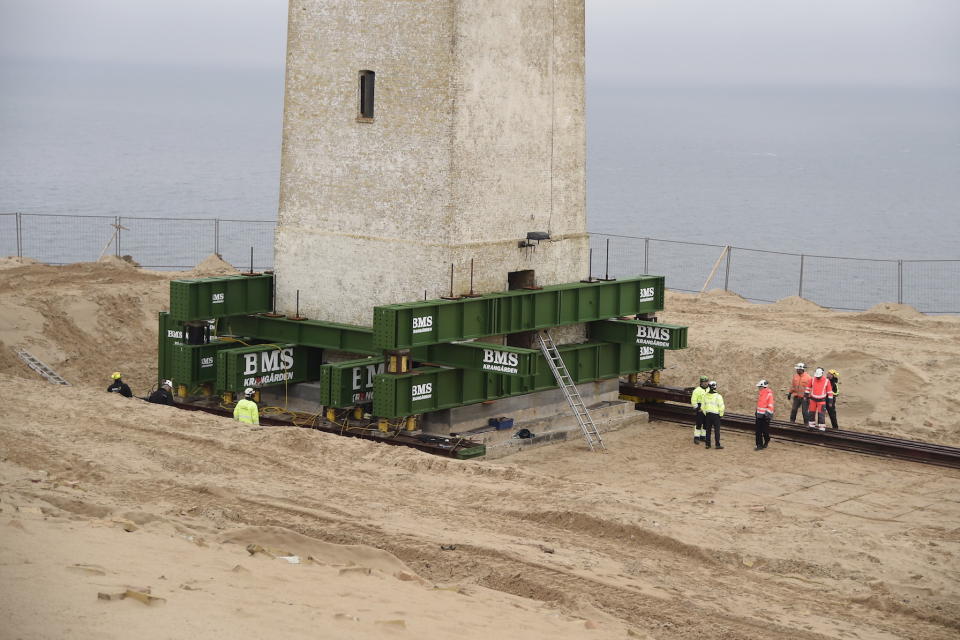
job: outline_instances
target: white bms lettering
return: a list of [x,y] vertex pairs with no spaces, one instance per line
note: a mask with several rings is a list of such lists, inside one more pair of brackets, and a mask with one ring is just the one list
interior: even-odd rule
[[646,346],[648,347],[642,347],[639,351],[639,360],[648,360],[653,358],[655,354],[655,348]]
[[510,352],[506,352],[489,349],[484,349],[482,369],[484,370],[515,374],[518,374],[518,354]]
[[432,383],[425,383],[421,384],[413,385],[411,389],[411,401],[416,401],[430,399],[432,396]]
[[430,332],[433,330],[433,316],[425,316],[423,317],[414,317],[412,320],[412,333],[415,334]]
[[654,300],[655,292],[655,287],[646,287],[640,289],[639,295],[640,297],[639,302],[650,302]]
[[637,327],[637,337],[636,344],[647,345],[657,347],[666,348],[670,346],[670,330],[662,327],[653,327],[642,325]]

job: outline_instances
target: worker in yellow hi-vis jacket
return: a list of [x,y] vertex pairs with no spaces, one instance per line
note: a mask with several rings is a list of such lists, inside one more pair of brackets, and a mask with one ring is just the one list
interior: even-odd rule
[[706,417],[706,449],[711,448],[711,431],[714,431],[715,445],[716,450],[725,448],[720,443],[720,419],[724,414],[725,407],[722,395],[717,392],[717,381],[709,381],[707,393],[703,395],[701,403]]
[[705,422],[705,415],[702,409],[702,397],[707,391],[709,377],[701,375],[698,386],[693,389],[690,402],[695,411],[695,419],[693,443],[698,444],[706,439]]
[[255,425],[259,425],[259,412],[257,403],[252,399],[256,391],[252,388],[246,388],[244,392],[244,398],[238,402],[234,410],[234,418],[240,422]]

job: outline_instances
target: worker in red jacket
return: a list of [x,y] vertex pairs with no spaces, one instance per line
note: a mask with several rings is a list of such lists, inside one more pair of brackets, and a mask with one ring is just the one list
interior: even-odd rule
[[807,388],[806,395],[809,401],[808,408],[808,427],[812,429],[817,428],[821,431],[825,431],[826,415],[826,404],[828,399],[833,400],[833,391],[832,386],[829,380],[824,374],[824,370],[818,367],[815,372],[811,382]]
[[770,440],[769,428],[774,412],[774,396],[773,392],[769,387],[767,380],[763,379],[756,384],[759,390],[756,411],[755,438],[756,445],[755,450],[761,450],[767,448]]
[[803,422],[809,422],[807,399],[805,392],[810,383],[811,379],[810,375],[805,372],[805,365],[802,361],[795,365],[796,372],[792,379],[790,389],[787,395],[787,400],[792,400],[792,404],[790,418],[791,423],[796,421],[798,409],[801,411]]

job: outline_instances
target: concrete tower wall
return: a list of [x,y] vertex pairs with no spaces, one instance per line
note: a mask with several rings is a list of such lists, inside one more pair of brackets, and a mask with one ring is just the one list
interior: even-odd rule
[[[292,314],[296,290],[300,290],[300,314],[316,319],[370,325],[373,306],[448,294],[451,262],[455,273],[454,294],[468,291],[470,259],[475,261],[474,289],[480,293],[507,289],[507,272],[534,268],[539,285],[577,280],[586,274],[583,0],[292,0],[290,7],[279,221],[275,245],[278,309]],[[374,119],[359,118],[359,71],[376,71]],[[553,240],[532,248],[517,248],[528,231],[549,231]]]

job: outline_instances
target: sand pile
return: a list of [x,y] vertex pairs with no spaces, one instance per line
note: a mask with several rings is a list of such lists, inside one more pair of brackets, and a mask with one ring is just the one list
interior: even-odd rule
[[[726,432],[723,452],[692,446],[689,427],[641,421],[604,436],[610,453],[591,454],[577,441],[491,461],[453,461],[412,450],[291,427],[244,428],[229,419],[129,400],[104,392],[110,372],[120,367],[139,393],[155,376],[156,312],[165,307],[169,275],[83,263],[62,268],[19,264],[0,275],[0,491],[1,621],[10,637],[144,637],[425,638],[645,638],[672,639],[955,638],[960,628],[960,472],[775,441],[767,451],[753,452],[751,436]],[[840,418],[864,428],[959,444],[948,381],[960,363],[960,322],[942,318],[910,317],[910,326],[894,326],[858,315],[670,293],[662,321],[690,326],[690,349],[668,355],[667,384],[692,384],[700,370],[716,376],[734,409],[749,410],[758,376],[784,387],[797,359],[841,368],[844,383]],[[50,386],[20,364],[8,347],[24,344],[77,385]],[[131,589],[150,596],[118,598]]]
[[191,273],[191,277],[206,277],[226,275],[236,275],[239,271],[221,258],[220,254],[211,254],[197,265]]

